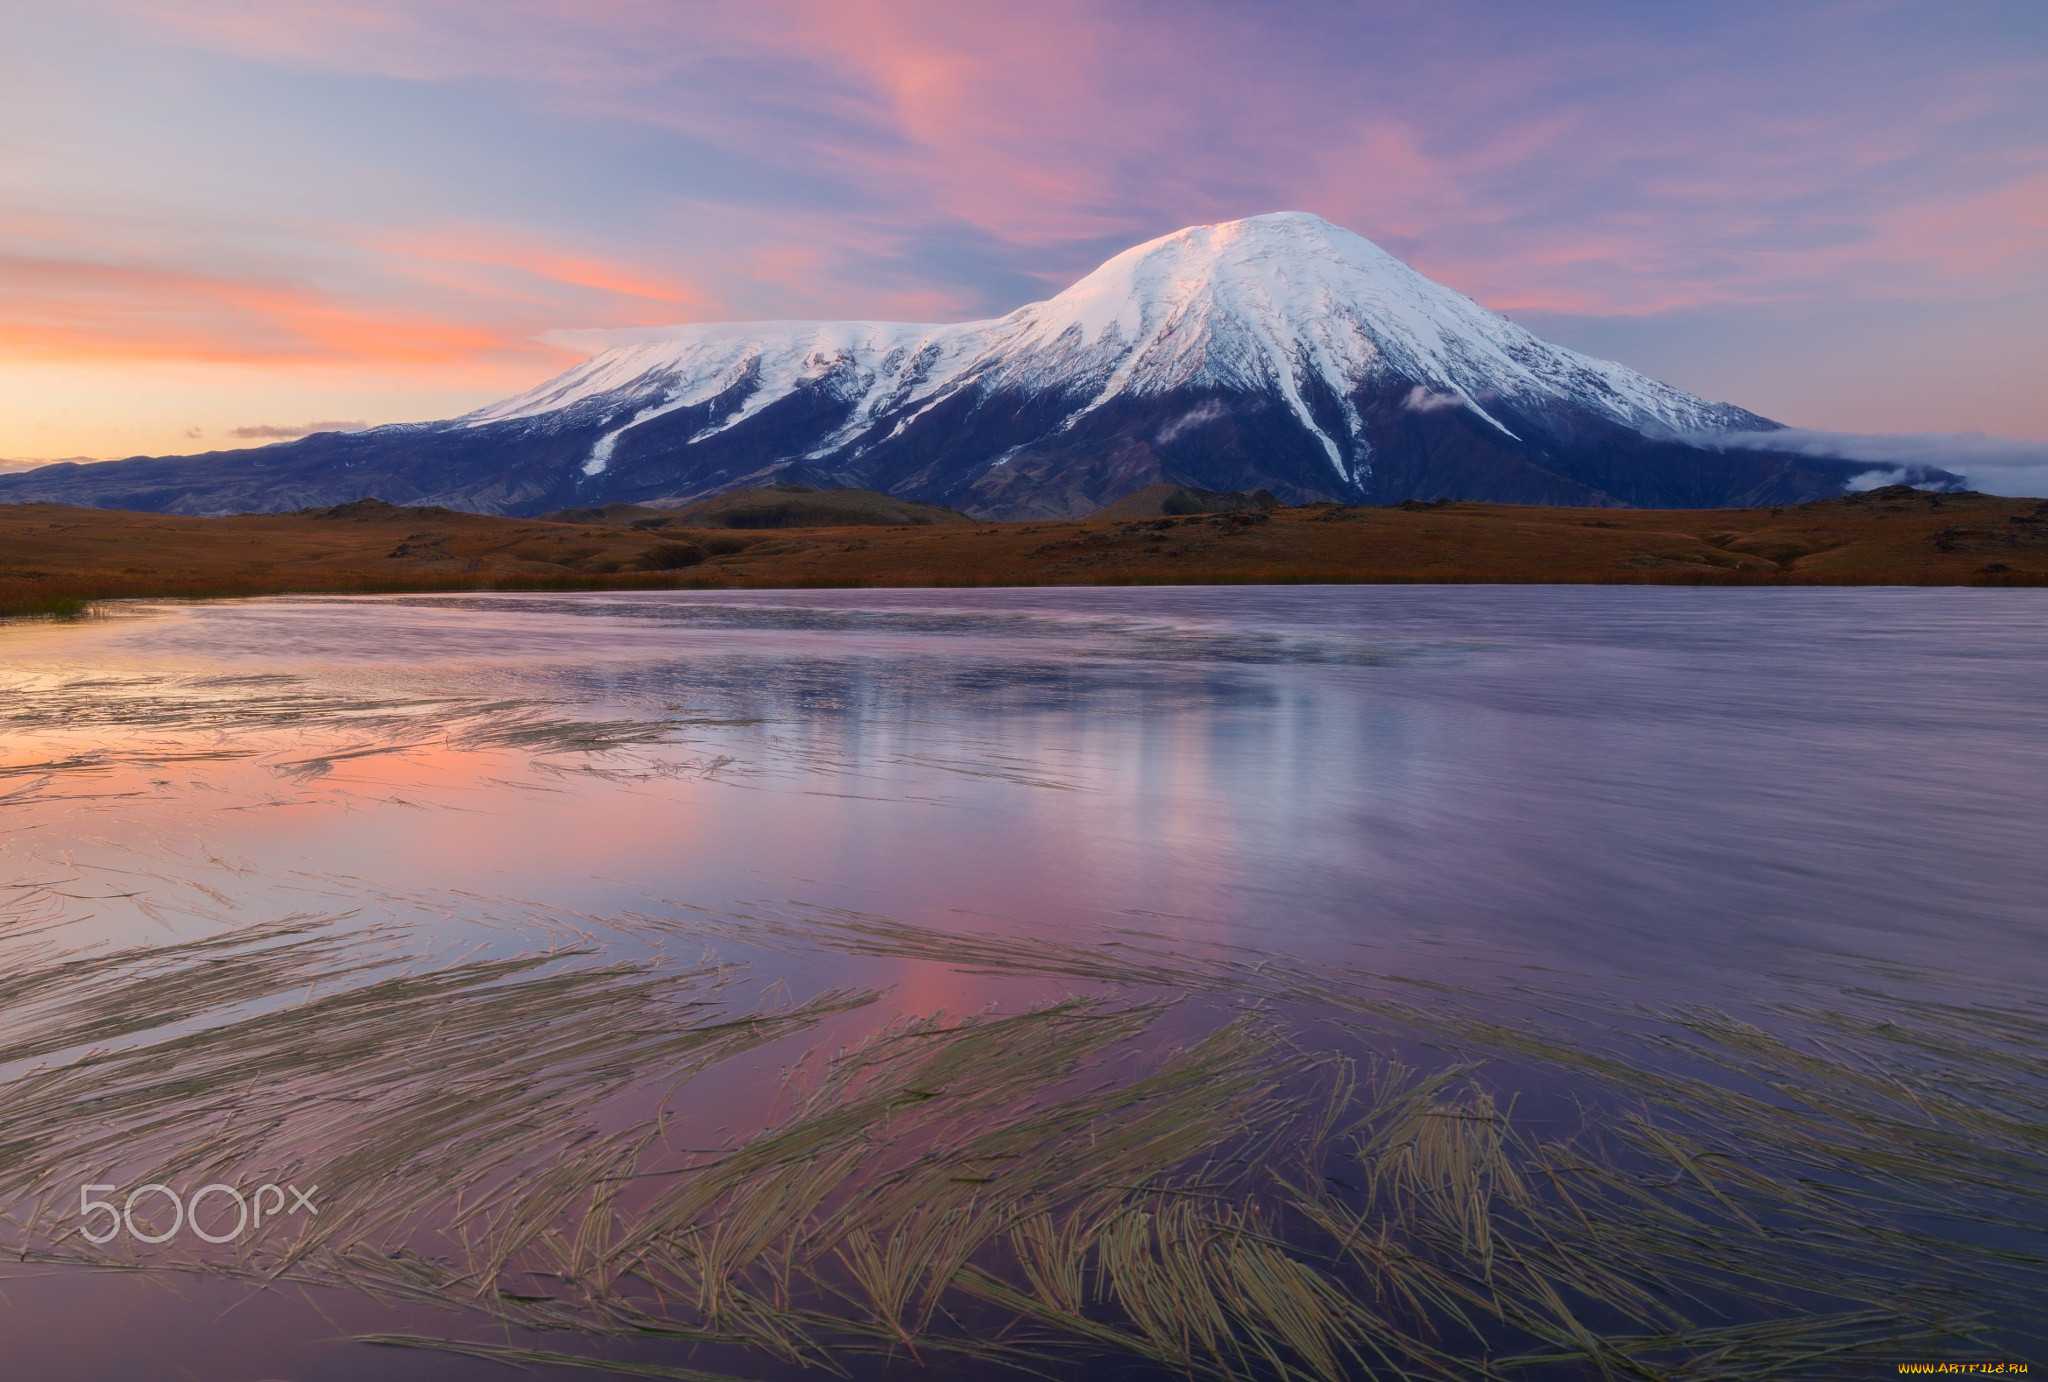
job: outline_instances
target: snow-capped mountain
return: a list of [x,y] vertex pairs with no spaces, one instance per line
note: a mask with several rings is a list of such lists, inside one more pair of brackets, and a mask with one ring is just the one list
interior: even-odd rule
[[938,326],[875,322],[708,323],[642,334],[527,392],[452,421],[319,436],[251,452],[46,469],[0,479],[0,498],[47,498],[189,512],[292,508],[364,496],[518,514],[598,502],[682,500],[774,479],[869,487],[994,517],[1077,516],[1160,479],[1215,489],[1268,488],[1287,501],[1383,502],[1442,497],[1553,503],[1701,506],[1798,500],[1838,493],[1867,465],[1701,445],[1713,433],[1770,431],[1777,423],[1551,344],[1415,271],[1363,238],[1307,213],[1280,213],[1180,231],[1123,252],[1059,295],[992,320]]

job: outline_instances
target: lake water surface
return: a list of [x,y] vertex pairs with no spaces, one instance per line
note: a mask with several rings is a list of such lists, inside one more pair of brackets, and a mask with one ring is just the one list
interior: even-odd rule
[[[1585,1376],[1627,1360],[1677,1376],[1857,1376],[1906,1358],[2024,1357],[2040,1348],[2048,1228],[2048,595],[2031,591],[1305,587],[336,598],[126,606],[86,623],[0,626],[0,1187],[0,1352],[22,1376],[486,1377],[605,1361],[679,1376],[912,1375]],[[318,1185],[310,1209],[239,1230],[226,1192],[172,1233],[166,1194],[83,1215],[80,1187],[254,1188]]]

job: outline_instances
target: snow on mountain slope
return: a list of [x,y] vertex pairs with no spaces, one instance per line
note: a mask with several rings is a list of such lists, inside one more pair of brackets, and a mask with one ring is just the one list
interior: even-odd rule
[[[1283,212],[1176,232],[1121,253],[1059,295],[993,320],[941,326],[874,322],[696,324],[616,347],[537,388],[457,420],[468,428],[579,409],[606,410],[608,429],[593,443],[582,473],[601,475],[623,435],[659,417],[735,393],[733,408],[691,437],[692,443],[743,422],[802,387],[825,387],[850,406],[845,422],[807,447],[807,458],[826,457],[887,417],[899,432],[927,408],[966,389],[1070,396],[1069,426],[1110,399],[1206,388],[1278,396],[1322,445],[1336,474],[1350,482],[1369,449],[1353,395],[1381,377],[1408,380],[1412,408],[1461,407],[1514,437],[1488,407],[1494,401],[1585,409],[1646,436],[1663,437],[1772,425],[1745,410],[1696,397],[1620,366],[1557,347],[1414,270],[1362,237],[1307,213]],[[1340,402],[1347,437],[1339,438],[1317,420],[1304,392],[1313,384]]]
[[1721,419],[1752,414],[1685,393],[1614,364],[1551,345],[1474,301],[1429,279],[1361,237],[1308,213],[1286,212],[1177,232],[1124,252],[1048,302],[1025,307],[998,322],[1011,378],[1047,375],[1077,365],[1103,378],[1104,391],[1156,392],[1201,384],[1248,391],[1300,382],[1312,371],[1340,399],[1381,372],[1391,371],[1486,415],[1481,399],[1499,393],[1531,401],[1559,397],[1596,409],[1621,424],[1668,434],[1726,425]]
[[63,466],[0,477],[0,497],[189,513],[291,510],[365,497],[519,515],[613,501],[670,505],[766,483],[869,488],[994,519],[1079,517],[1155,482],[1220,490],[1267,489],[1287,503],[1389,504],[1415,499],[1674,508],[1802,502],[1843,493],[1872,463],[1791,453],[1742,441],[1779,424],[1551,344],[1403,264],[1368,241],[1310,214],[1280,213],[1179,231],[1121,253],[1058,295],[991,320],[942,325],[866,322],[714,323],[642,332],[528,392],[458,419],[314,436],[247,451]]
[[646,341],[615,347],[530,391],[467,415],[458,425],[474,427],[556,413],[595,401],[637,406],[626,421],[597,440],[583,473],[601,474],[621,434],[665,414],[707,402],[747,385],[746,401],[692,441],[735,425],[802,385],[834,375],[871,410],[907,393],[918,376],[947,366],[979,346],[982,323],[942,326],[878,322],[709,323],[679,327]]

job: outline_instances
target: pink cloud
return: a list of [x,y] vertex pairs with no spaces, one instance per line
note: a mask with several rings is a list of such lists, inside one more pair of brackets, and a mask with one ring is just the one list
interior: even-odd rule
[[716,313],[717,298],[709,291],[670,272],[628,262],[575,252],[497,226],[444,227],[368,234],[358,242],[379,254],[394,271],[456,293],[509,302],[560,307],[565,297],[599,299],[606,314],[651,318],[634,324],[658,324]]
[[427,369],[447,386],[514,387],[567,363],[574,355],[538,339],[565,318],[596,317],[619,323],[660,324],[704,313],[712,299],[685,281],[643,273],[636,267],[484,230],[366,236],[355,246],[307,238],[292,261],[163,247],[146,253],[92,221],[44,217],[34,222],[39,238],[24,237],[22,221],[0,228],[0,351],[21,358],[73,361],[177,361],[254,364],[277,368]]
[[391,366],[471,362],[521,349],[495,332],[434,313],[346,301],[301,284],[204,272],[182,267],[96,263],[5,251],[0,254],[0,350],[26,357],[69,360],[164,359],[281,364],[371,363]]
[[[1834,99],[1796,100],[1772,54],[1800,43],[1792,14],[1758,15],[1735,34],[1754,67],[1702,64],[1686,45],[1623,26],[1559,28],[1497,16],[1509,37],[1488,47],[1464,41],[1446,17],[1390,10],[1379,33],[1342,38],[1330,14],[1277,23],[1278,12],[1062,0],[994,7],[923,0],[713,0],[684,6],[657,0],[125,0],[121,8],[185,42],[276,62],[426,81],[507,81],[535,105],[685,132],[760,165],[827,174],[854,189],[849,206],[752,205],[700,195],[687,204],[700,229],[684,243],[618,243],[604,252],[516,243],[507,231],[415,227],[364,240],[391,272],[442,291],[507,341],[544,309],[585,315],[547,325],[618,325],[726,314],[766,301],[802,315],[960,315],[976,308],[961,291],[860,277],[861,266],[911,254],[921,235],[972,231],[1054,289],[1100,247],[1190,223],[1294,206],[1319,212],[1385,242],[1424,270],[1501,309],[1642,316],[1679,307],[1857,294],[1930,295],[2043,283],[2041,163],[1960,145],[1958,130],[1996,115],[2044,73],[2039,64],[2006,59],[1960,84],[1927,77]],[[1414,55],[1407,63],[1377,61],[1380,48]]]

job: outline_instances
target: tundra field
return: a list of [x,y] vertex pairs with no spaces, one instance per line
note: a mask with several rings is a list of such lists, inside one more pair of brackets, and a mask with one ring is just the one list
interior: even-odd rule
[[[834,526],[702,527],[698,518],[624,506],[573,512],[598,521],[516,519],[366,501],[288,514],[192,517],[35,504],[0,506],[0,614],[69,613],[94,600],[134,597],[214,597],[278,593],[471,589],[702,588],[1298,583],[1519,583],[2029,585],[2048,583],[2048,501],[1928,492],[1895,486],[1828,501],[1772,508],[1687,510],[1581,509],[1454,502],[1371,508],[1329,504],[1192,514],[1006,523],[974,520],[925,506],[901,506],[915,522],[890,524],[881,508],[861,523]],[[770,521],[804,521],[802,508]]]

